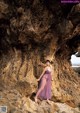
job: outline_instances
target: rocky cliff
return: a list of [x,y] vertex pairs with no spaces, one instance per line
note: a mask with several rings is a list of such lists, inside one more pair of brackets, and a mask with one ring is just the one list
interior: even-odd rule
[[[77,52],[80,45],[80,4],[62,4],[57,0],[12,0],[14,1],[8,0],[0,0],[0,97],[1,95],[0,101],[0,105],[7,105],[8,107],[8,113],[63,113],[80,113],[79,109],[80,105],[80,75],[73,70],[71,66],[70,59],[72,54]],[[52,98],[50,104],[45,101],[40,102],[38,106],[38,104],[34,102],[33,97],[36,92],[37,88],[37,79],[40,75],[42,71],[42,67],[38,63],[41,62],[45,63],[45,59],[49,59],[51,61],[54,68],[53,78],[52,85]]]

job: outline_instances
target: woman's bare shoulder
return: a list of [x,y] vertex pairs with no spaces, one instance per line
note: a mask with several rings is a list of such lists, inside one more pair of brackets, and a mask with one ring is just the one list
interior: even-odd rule
[[53,67],[54,66],[50,65],[51,69],[53,69]]
[[47,66],[44,68],[45,72],[48,68],[48,66]]

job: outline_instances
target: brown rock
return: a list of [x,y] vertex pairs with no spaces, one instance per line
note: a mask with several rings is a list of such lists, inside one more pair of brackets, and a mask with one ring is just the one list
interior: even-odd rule
[[[41,105],[36,104],[36,103],[29,99],[32,95],[36,93],[38,82],[37,84],[37,79],[41,74],[43,69],[42,67],[38,65],[40,61],[44,63],[45,63],[46,58],[53,62],[52,67],[53,65],[54,72],[52,76],[53,76],[52,87],[52,101],[64,102],[70,105],[65,105],[69,107],[70,106],[74,107],[79,106],[80,100],[80,78],[78,73],[77,73],[72,69],[70,61],[71,55],[77,51],[80,45],[80,14],[79,10],[80,8],[80,4],[75,4],[68,6],[68,4],[63,4],[65,5],[60,4],[57,0],[52,1],[48,0],[47,1],[43,0],[34,0],[24,0],[16,1],[18,0],[13,0],[12,2],[8,0],[1,0],[0,3],[0,91],[3,96],[4,94],[4,100],[0,101],[0,104],[6,104],[9,109],[9,113],[11,109],[13,113],[14,112],[23,112],[33,112],[31,113],[42,112],[48,112],[52,113],[54,111],[58,112],[53,108],[56,108],[53,102],[52,102],[50,106],[46,101],[41,102]],[[23,97],[25,97],[26,103],[24,106],[23,103]],[[60,103],[61,107],[65,106]],[[68,112],[64,109],[66,111],[59,111],[62,112]],[[22,104],[24,107],[24,109],[22,108]],[[72,110],[71,111],[71,113],[73,113]],[[18,93],[19,95],[16,94]]]

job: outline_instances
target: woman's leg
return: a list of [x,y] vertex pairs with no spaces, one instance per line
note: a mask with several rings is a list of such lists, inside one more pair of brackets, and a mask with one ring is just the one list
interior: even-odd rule
[[37,99],[39,95],[44,88],[46,84],[46,78],[43,78],[42,81],[41,86],[36,94],[35,99],[36,103],[37,101]]

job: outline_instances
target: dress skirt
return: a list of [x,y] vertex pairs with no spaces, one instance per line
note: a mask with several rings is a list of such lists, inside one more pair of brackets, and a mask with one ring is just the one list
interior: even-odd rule
[[51,72],[50,72],[47,70],[42,77],[38,83],[38,91],[39,89],[39,88],[43,87],[43,90],[39,93],[38,98],[43,99],[51,99]]

